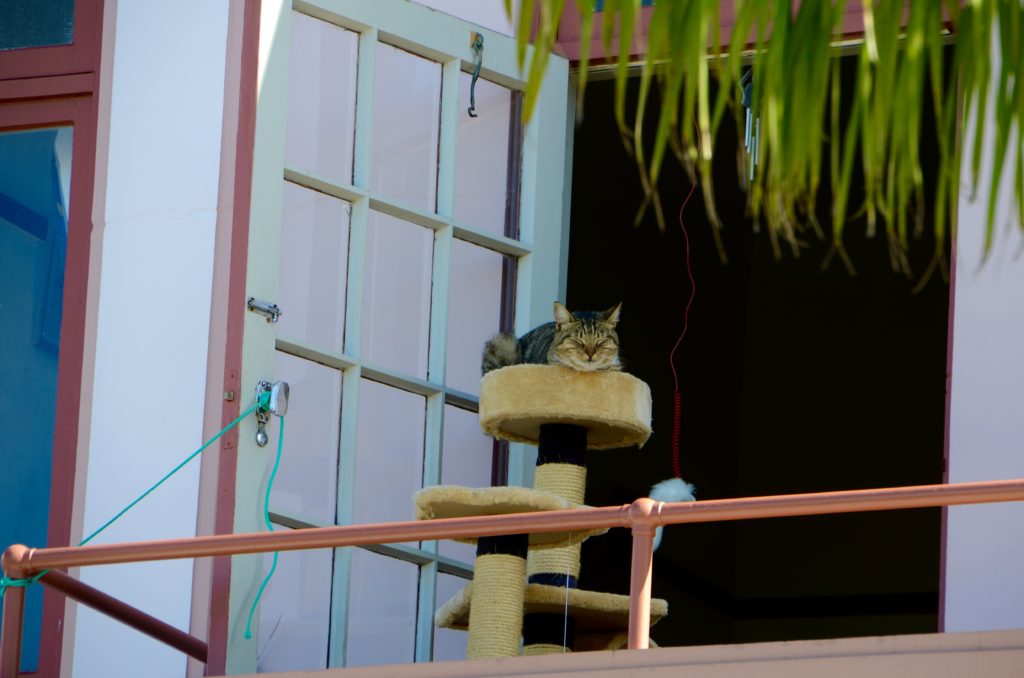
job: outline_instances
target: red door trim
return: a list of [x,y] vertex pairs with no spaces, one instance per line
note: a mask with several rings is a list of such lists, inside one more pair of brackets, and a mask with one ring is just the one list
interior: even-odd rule
[[[943,456],[943,483],[947,485],[950,481],[950,442],[951,420],[951,392],[952,388],[954,332],[957,254],[956,237],[955,232],[950,240],[949,287],[949,304],[948,309],[945,408]],[[948,557],[948,528],[949,506],[943,506],[941,512],[938,608],[938,617],[937,632],[942,633],[946,632],[946,608],[947,598],[946,594]]]
[[0,80],[0,101],[7,101],[53,97],[60,97],[78,94],[91,94],[96,90],[95,75],[91,73],[78,74],[4,80]]
[[[104,0],[75,0],[73,44],[68,45],[0,51],[0,128],[7,130],[72,125],[74,129],[66,259],[53,450],[48,545],[70,544],[83,376],[89,268],[93,228],[92,217],[96,172],[98,78],[102,39]],[[43,600],[43,614],[38,673],[25,675],[54,676],[61,675],[65,597],[47,589]]]
[[[58,383],[54,431],[49,522],[47,544],[66,546],[70,541],[84,354],[87,288],[92,228],[92,208],[95,179],[96,117],[95,98],[89,94],[55,99],[0,103],[0,127],[3,131],[70,125],[74,127],[68,223],[68,235],[60,347],[58,361]],[[64,596],[47,589],[44,599],[38,676],[59,676],[64,619]]]
[[[224,371],[224,391],[240,392],[242,361],[242,337],[245,311],[249,226],[257,100],[258,50],[261,0],[245,0],[243,20],[238,99],[238,116],[233,194],[235,208],[232,216],[230,258],[228,281],[227,323]],[[215,558],[212,566],[207,675],[223,675],[226,671],[229,632],[231,557]],[[218,481],[214,522],[214,534],[231,534],[234,528],[235,493],[238,434],[237,427],[222,438],[218,459]],[[238,416],[244,397],[235,397],[233,401],[224,401],[221,417],[222,426],[226,426]]]
[[0,52],[0,80],[81,73],[98,72],[104,0],[77,0],[74,4],[73,44],[19,49]]

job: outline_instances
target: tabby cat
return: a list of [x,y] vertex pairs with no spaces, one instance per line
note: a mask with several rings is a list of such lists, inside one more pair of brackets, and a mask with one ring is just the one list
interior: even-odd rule
[[483,373],[514,364],[555,364],[581,371],[621,370],[618,339],[615,328],[619,319],[622,302],[604,312],[583,311],[571,312],[562,304],[554,302],[554,321],[537,327],[518,339],[513,334],[503,333],[494,336],[484,347],[482,366]]

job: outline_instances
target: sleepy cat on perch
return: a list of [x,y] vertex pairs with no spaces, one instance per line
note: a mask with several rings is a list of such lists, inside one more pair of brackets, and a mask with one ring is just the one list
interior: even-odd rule
[[555,364],[581,371],[621,370],[618,339],[615,328],[619,319],[622,302],[604,312],[584,311],[571,312],[562,304],[554,302],[554,321],[540,326],[517,339],[513,334],[505,333],[498,334],[485,344],[482,362],[482,373],[516,364]]

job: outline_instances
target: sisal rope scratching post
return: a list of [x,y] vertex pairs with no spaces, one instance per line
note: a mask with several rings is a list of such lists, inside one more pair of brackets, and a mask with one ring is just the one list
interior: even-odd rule
[[[576,424],[546,423],[539,426],[537,468],[535,474],[535,489],[552,493],[567,499],[571,497],[582,503],[586,487],[586,472],[585,461],[588,429]],[[581,542],[565,547],[529,551],[527,563],[527,583],[574,589],[579,586]],[[524,616],[523,654],[534,655],[565,652],[573,649],[575,633],[575,618],[566,618],[564,613],[531,612]]]
[[520,639],[522,632],[522,613],[525,591],[524,582],[528,537],[524,534],[495,537],[482,537],[478,542],[474,570],[474,585],[470,605],[467,659],[518,656]]

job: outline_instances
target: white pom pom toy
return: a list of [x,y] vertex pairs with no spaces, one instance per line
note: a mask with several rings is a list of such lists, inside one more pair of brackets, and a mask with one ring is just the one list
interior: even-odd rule
[[[695,501],[695,487],[680,478],[671,478],[653,485],[650,491],[650,498],[656,501],[665,502],[672,502]],[[659,548],[661,542],[663,526],[657,526],[653,543],[654,551]]]

